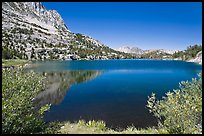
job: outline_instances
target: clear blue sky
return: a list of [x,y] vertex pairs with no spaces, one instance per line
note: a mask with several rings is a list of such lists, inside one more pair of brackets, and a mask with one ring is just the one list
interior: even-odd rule
[[197,44],[202,44],[202,2],[42,2],[46,9],[50,10],[51,9],[56,10],[59,12],[69,29],[71,31],[75,33],[81,33],[92,37],[107,45],[112,48],[117,48],[125,45],[138,47],[142,49],[163,49],[184,50],[187,46]]

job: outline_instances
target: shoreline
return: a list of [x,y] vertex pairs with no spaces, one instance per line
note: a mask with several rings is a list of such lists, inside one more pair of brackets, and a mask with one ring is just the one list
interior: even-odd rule
[[2,59],[2,69],[5,69],[14,68],[12,69],[17,68],[21,68],[28,67],[32,65],[32,62],[30,60],[16,59]]
[[[21,60],[24,61],[29,61],[22,64],[15,64],[7,65],[3,65],[3,61],[2,64],[2,69],[13,68],[28,68],[33,67],[33,65],[32,60]],[[201,61],[184,60],[176,59],[104,59],[107,60],[155,60],[170,61],[183,61],[187,62],[194,63],[201,65],[202,65],[202,58]],[[36,61],[97,61],[101,59],[96,59],[94,60],[33,60]],[[5,60],[8,61],[14,61],[14,60]],[[16,60],[15,61],[19,61],[20,60]]]

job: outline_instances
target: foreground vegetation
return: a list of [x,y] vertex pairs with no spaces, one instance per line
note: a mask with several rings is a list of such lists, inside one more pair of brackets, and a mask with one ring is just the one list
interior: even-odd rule
[[2,129],[3,133],[38,133],[44,130],[45,128],[45,124],[42,120],[43,114],[43,112],[47,110],[48,107],[42,107],[39,111],[35,111],[34,107],[32,103],[33,100],[38,93],[43,90],[44,87],[43,82],[43,77],[33,72],[27,73],[22,70],[13,69],[2,70]]
[[122,131],[117,131],[107,128],[105,123],[102,121],[94,121],[94,120],[86,122],[83,120],[79,120],[79,121],[74,123],[66,122],[62,123],[55,133],[66,134],[168,134],[168,132],[164,129],[149,128],[145,129],[136,129],[136,128],[132,126]]
[[154,115],[154,116],[158,118],[160,127],[165,129],[170,133],[180,133],[178,134],[187,133],[202,133],[202,75],[200,74],[198,79],[194,79],[193,78],[191,82],[185,81],[187,82],[181,82],[180,87],[180,88],[171,92],[166,93],[166,97],[165,98],[164,96],[162,100],[156,100],[155,94],[153,93],[151,97],[149,97],[147,106]]
[[86,122],[82,120],[74,123],[66,122],[54,122],[47,124],[42,120],[44,112],[49,109],[50,105],[46,105],[39,110],[36,110],[33,105],[33,101],[37,94],[45,88],[43,77],[33,72],[25,72],[21,69],[6,69],[2,71],[2,133],[61,133],[65,134],[74,133],[104,133],[111,134],[109,133],[118,134],[162,134],[167,133],[171,134],[182,133],[202,133],[202,77],[200,74],[199,79],[193,79],[192,82],[182,82],[179,89],[173,91],[175,92],[168,92],[166,97],[161,100],[156,100],[155,94],[149,97],[147,106],[154,116],[158,118],[159,124],[156,128],[138,129],[132,126],[122,131],[117,131],[109,129],[103,121],[90,121]]

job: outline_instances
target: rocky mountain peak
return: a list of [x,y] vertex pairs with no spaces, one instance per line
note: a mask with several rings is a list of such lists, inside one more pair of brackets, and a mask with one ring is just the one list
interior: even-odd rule
[[44,6],[43,6],[41,2],[3,2],[2,5],[2,12],[6,13],[4,12],[10,13],[14,15],[19,16],[23,18],[27,18],[34,19],[34,18],[43,23],[48,24],[55,27],[55,28],[59,29],[63,29],[68,31],[61,16],[60,15],[56,10],[46,10]]

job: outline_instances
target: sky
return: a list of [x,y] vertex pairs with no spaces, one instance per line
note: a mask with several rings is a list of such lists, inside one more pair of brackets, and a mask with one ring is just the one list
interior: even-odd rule
[[202,2],[42,2],[44,6],[47,10],[57,10],[62,17],[69,30],[74,33],[80,33],[89,36],[114,49],[123,46],[137,47],[144,50],[151,49],[160,49],[181,50],[185,50],[188,46],[197,44],[202,45]]

